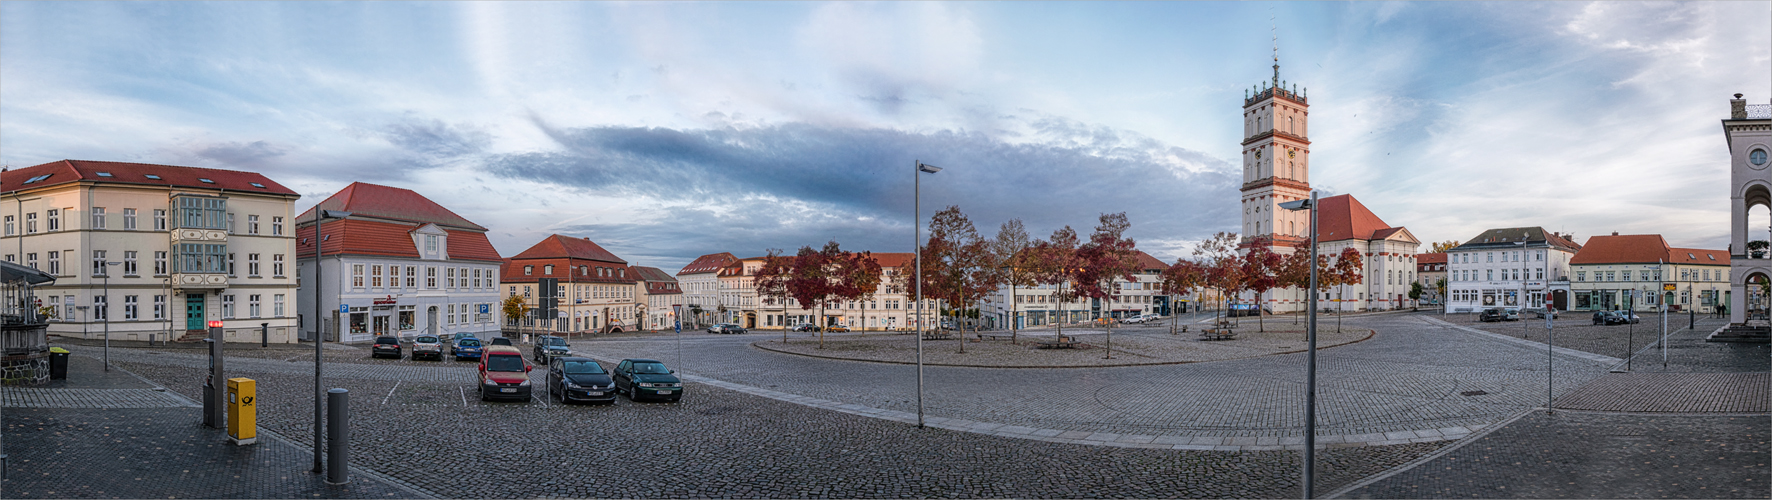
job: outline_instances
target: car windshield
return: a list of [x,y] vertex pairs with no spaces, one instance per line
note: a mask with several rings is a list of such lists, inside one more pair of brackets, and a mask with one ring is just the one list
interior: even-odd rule
[[439,341],[437,337],[429,336],[423,336],[415,338],[415,343],[436,343]]
[[543,345],[548,346],[566,346],[564,339],[556,337],[552,337],[550,338],[542,338]]
[[599,364],[593,361],[566,361],[564,368],[564,372],[568,374],[600,374],[605,373]]
[[380,337],[376,339],[376,343],[381,344],[395,344],[399,343],[398,339],[391,337]]
[[499,356],[491,356],[487,362],[487,371],[514,372],[524,371],[524,365],[521,357],[512,355],[501,355]]
[[512,345],[509,339],[505,338],[495,338],[491,341],[493,345],[503,345],[508,346]]
[[668,374],[669,370],[661,363],[635,363],[633,366],[633,373],[640,374]]
[[465,347],[478,347],[482,344],[476,339],[472,338],[462,339],[459,343],[460,346]]

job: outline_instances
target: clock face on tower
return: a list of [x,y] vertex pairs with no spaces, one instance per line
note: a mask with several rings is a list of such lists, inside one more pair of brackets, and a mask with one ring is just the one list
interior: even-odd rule
[[1296,154],[1296,150],[1288,150],[1287,154],[1289,158],[1295,158]]
[[1255,157],[1259,160],[1262,156],[1262,150],[1258,149],[1255,153]]

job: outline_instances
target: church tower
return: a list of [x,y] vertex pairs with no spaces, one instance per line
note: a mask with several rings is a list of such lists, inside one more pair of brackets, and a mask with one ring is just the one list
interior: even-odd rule
[[1269,236],[1278,251],[1295,244],[1301,246],[1308,242],[1309,213],[1280,210],[1279,203],[1308,198],[1310,194],[1309,176],[1308,103],[1305,95],[1286,89],[1286,82],[1280,79],[1276,43],[1273,80],[1251,88],[1253,95],[1246,94],[1244,109],[1245,138],[1242,143],[1243,184],[1241,188],[1242,232],[1247,238]]

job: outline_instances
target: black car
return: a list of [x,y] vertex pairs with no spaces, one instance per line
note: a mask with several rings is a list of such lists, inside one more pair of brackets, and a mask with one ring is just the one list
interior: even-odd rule
[[389,354],[398,359],[403,356],[403,349],[399,339],[392,336],[378,336],[375,341],[372,347],[372,358],[380,357],[385,354]]
[[1600,325],[1610,325],[1630,323],[1632,324],[1639,323],[1640,317],[1631,312],[1619,310],[1617,311],[1602,311],[1596,312],[1593,318],[1593,324]]
[[791,331],[800,332],[817,332],[821,330],[821,328],[815,324],[809,323],[803,323],[794,327]]
[[736,324],[730,323],[724,323],[711,326],[709,329],[709,333],[730,334],[742,334],[747,333],[747,330]]
[[548,377],[548,389],[550,398],[557,397],[563,403],[568,403],[581,401],[592,402],[613,403],[615,399],[614,383],[610,376],[596,361],[582,357],[562,357],[554,359],[550,367]]
[[617,391],[626,393],[631,401],[643,398],[651,398],[662,399],[674,402],[680,400],[682,393],[682,383],[662,362],[649,359],[624,359],[616,366],[612,378]]
[[550,335],[542,335],[537,338],[534,345],[533,358],[537,363],[546,364],[551,357],[562,357],[572,355],[568,345],[564,338]]
[[1500,308],[1489,308],[1482,311],[1479,315],[1479,321],[1483,322],[1506,321],[1516,320],[1520,319],[1517,311],[1515,310]]

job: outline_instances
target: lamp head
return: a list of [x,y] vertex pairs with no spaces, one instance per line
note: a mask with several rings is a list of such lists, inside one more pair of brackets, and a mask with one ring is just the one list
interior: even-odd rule
[[1301,199],[1293,201],[1281,203],[1278,206],[1283,209],[1291,211],[1299,211],[1311,209],[1311,200],[1307,199]]
[[936,166],[925,164],[919,162],[917,167],[919,171],[933,174],[938,172],[942,170],[942,168]]

